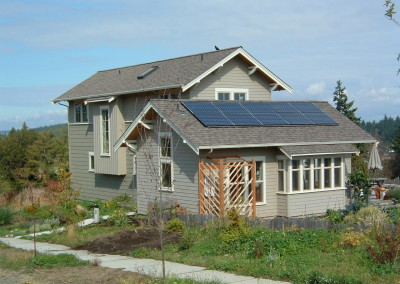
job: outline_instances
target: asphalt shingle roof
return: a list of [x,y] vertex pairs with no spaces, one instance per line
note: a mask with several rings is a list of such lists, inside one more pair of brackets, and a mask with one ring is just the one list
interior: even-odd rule
[[[110,95],[149,90],[160,88],[168,88],[181,86],[190,82],[235,51],[241,47],[233,47],[233,48],[181,57],[165,60],[131,66],[100,71],[90,77],[55,99],[54,102]],[[156,70],[143,79],[137,79],[137,77],[154,66],[159,66]]]
[[331,144],[327,145],[312,145],[290,146],[286,146],[280,147],[284,152],[285,153],[291,156],[297,156],[307,154],[316,154],[339,153],[353,153],[358,152],[358,149],[352,144]]
[[[346,117],[339,112],[327,102],[312,102],[339,123],[338,125],[328,126],[319,125],[295,126],[239,127],[204,127],[178,100],[150,100],[154,107],[159,111],[187,137],[190,142],[198,148],[203,148],[219,146],[252,145],[258,145],[273,144],[277,146],[281,144],[300,144],[315,143],[332,144],[362,142],[369,143],[376,140],[370,135]],[[184,117],[181,112],[185,113]]]

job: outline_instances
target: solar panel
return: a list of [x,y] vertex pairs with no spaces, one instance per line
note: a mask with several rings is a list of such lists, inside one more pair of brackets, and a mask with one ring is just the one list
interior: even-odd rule
[[279,102],[270,102],[269,105],[275,112],[280,113],[297,113],[300,112],[289,103]]
[[214,101],[187,101],[181,103],[205,126],[211,127],[234,126],[276,126],[299,125],[337,125],[338,123],[313,103],[299,102],[264,102]]
[[291,125],[313,125],[314,123],[301,113],[280,113],[280,116],[284,119]]
[[241,105],[245,108],[251,113],[274,113],[275,111],[270,107],[268,102],[242,102]]
[[256,113],[252,115],[259,120],[264,126],[275,125],[287,125],[290,124],[279,115],[275,113]]
[[214,106],[222,112],[224,113],[228,113],[232,112],[237,113],[250,113],[238,102],[213,102]]
[[312,103],[296,102],[292,102],[291,105],[296,108],[296,109],[302,113],[321,113],[322,111],[321,109],[316,106]]
[[324,112],[320,112],[322,113],[305,113],[304,115],[312,121],[317,125],[338,125],[338,123]]
[[263,124],[255,118],[252,114],[248,113],[225,113],[226,117],[233,123],[237,126],[260,126]]
[[206,126],[234,126],[235,124],[228,119],[222,114],[196,114],[197,119],[200,120],[201,123]]

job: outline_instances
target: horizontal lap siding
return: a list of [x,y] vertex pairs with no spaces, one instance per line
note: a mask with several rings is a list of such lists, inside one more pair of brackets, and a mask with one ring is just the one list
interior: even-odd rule
[[[172,140],[173,142],[173,185],[174,189],[173,192],[162,191],[162,200],[171,203],[179,202],[183,209],[187,209],[191,213],[199,213],[198,198],[198,175],[197,171],[198,167],[198,157],[191,148],[184,144],[181,138],[173,132]],[[160,191],[156,189],[158,176],[149,173],[155,171],[158,173],[158,133],[154,131],[148,131],[147,140],[143,143],[140,141],[137,155],[138,159],[138,207],[140,213],[146,213],[148,209],[148,205],[156,201],[160,200]],[[152,155],[152,163],[149,163],[149,154]]]
[[269,82],[257,71],[253,74],[249,76],[248,73],[248,69],[249,65],[242,60],[236,57],[227,63],[219,70],[211,74],[205,78],[190,91],[190,99],[200,99],[215,100],[215,88],[240,88],[249,89],[249,100],[258,100],[271,101],[271,94],[269,90]]
[[136,190],[132,186],[132,156],[127,153],[127,164],[128,170],[127,175],[119,176],[97,174],[88,171],[89,163],[88,153],[94,151],[93,128],[93,124],[87,124],[85,125],[69,125],[69,137],[70,159],[70,170],[72,174],[72,179],[73,187],[80,192],[79,199],[92,201],[101,200],[103,201],[111,199],[122,194],[126,194],[135,199],[136,197]]
[[287,200],[288,212],[288,217],[296,216],[300,216],[314,214],[321,214],[325,213],[327,209],[333,209],[337,210],[343,208],[345,204],[345,190],[333,190],[327,191],[316,192],[297,194],[292,194],[286,195]]

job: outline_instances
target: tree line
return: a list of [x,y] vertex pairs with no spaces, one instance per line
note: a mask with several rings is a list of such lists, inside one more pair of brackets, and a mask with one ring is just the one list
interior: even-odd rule
[[46,130],[38,131],[28,128],[25,122],[20,130],[13,129],[6,135],[0,135],[0,193],[18,191],[26,187],[30,184],[34,186],[43,186],[51,180],[56,178],[58,170],[62,168],[68,169],[68,139],[66,126],[60,126],[56,131]]

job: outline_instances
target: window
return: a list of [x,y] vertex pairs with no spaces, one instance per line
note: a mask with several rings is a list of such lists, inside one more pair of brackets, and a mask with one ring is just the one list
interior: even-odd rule
[[[341,188],[344,188],[344,165],[342,157],[320,157],[310,158],[306,158],[287,160],[279,160],[277,165],[278,169],[278,191],[290,193],[291,192],[299,192],[317,190]],[[287,170],[285,166],[285,161],[289,161],[288,168]],[[288,181],[286,184],[286,171],[288,174]]]
[[223,88],[216,88],[215,95],[215,99],[218,100],[234,100],[241,101],[248,100],[248,89],[243,89]]
[[78,123],[87,123],[88,121],[88,114],[87,105],[83,103],[77,103],[79,104],[75,104],[75,122]]
[[94,152],[90,152],[88,153],[89,155],[89,170],[90,172],[94,172],[95,168]]
[[285,161],[283,160],[278,160],[278,191],[284,191],[285,185],[286,176],[285,173]]
[[132,157],[132,185],[135,190],[137,187],[137,157],[138,156],[134,155]]
[[256,195],[256,202],[265,202],[264,183],[264,165],[262,161],[256,161],[256,179],[255,183]]
[[101,120],[100,125],[101,145],[101,154],[104,155],[109,155],[110,153],[110,139],[109,118],[109,111],[108,106],[104,106],[100,108]]
[[159,136],[159,144],[160,166],[161,190],[172,190],[173,188],[172,182],[173,178],[172,169],[172,140],[171,133],[160,133]]

